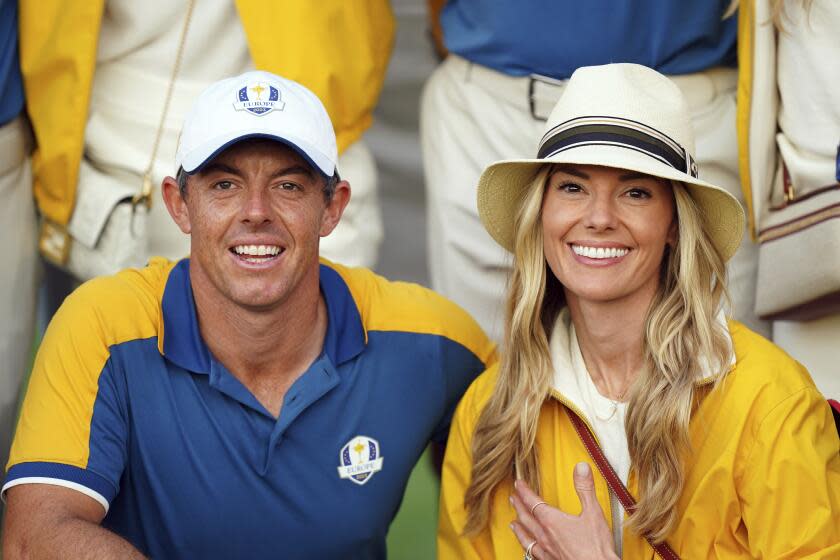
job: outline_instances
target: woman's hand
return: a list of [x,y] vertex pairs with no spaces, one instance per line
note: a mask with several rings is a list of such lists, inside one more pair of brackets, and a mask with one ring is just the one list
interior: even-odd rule
[[574,472],[574,484],[583,509],[580,516],[569,515],[547,504],[522,481],[515,481],[515,493],[510,497],[517,514],[517,519],[510,526],[526,552],[531,545],[530,553],[534,560],[598,559],[617,559],[614,549],[613,537],[596,497],[591,469],[587,463],[581,462],[576,465]]

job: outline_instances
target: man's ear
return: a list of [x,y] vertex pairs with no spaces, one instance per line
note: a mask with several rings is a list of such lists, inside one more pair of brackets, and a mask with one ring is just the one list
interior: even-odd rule
[[325,237],[331,233],[338,224],[349,201],[351,196],[351,190],[349,182],[342,180],[336,184],[335,190],[331,199],[327,204],[321,222],[319,233],[321,237]]
[[191,230],[191,224],[186,200],[180,190],[177,180],[167,175],[162,182],[161,189],[164,202],[170,215],[183,233],[190,234]]

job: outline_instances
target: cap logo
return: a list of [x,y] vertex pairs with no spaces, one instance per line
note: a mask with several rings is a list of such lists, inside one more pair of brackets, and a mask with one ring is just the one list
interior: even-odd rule
[[238,111],[244,110],[259,116],[265,115],[273,110],[283,110],[285,103],[280,98],[280,94],[279,89],[266,82],[262,81],[254,81],[239,89],[237,93],[237,100],[234,104],[234,108]]

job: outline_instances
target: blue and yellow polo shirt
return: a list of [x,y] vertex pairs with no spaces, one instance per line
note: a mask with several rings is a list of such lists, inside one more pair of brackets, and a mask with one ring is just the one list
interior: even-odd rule
[[208,349],[200,334],[191,288],[188,259],[175,263],[155,259],[148,267],[90,281],[71,295],[51,322],[40,348],[16,433],[3,490],[22,483],[48,483],[73,488],[97,500],[107,512],[103,524],[152,557],[385,558],[385,533],[399,506],[411,470],[429,440],[445,441],[453,408],[470,382],[494,360],[494,347],[471,318],[449,301],[420,286],[388,281],[365,269],[349,269],[323,261],[320,268],[320,286],[328,311],[328,327],[322,354],[288,391],[279,418],[274,418]]

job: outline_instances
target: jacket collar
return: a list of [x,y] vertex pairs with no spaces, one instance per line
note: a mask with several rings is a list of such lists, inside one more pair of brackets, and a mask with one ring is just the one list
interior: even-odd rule
[[[167,280],[161,304],[163,331],[159,337],[159,350],[168,360],[191,372],[209,374],[212,360],[210,352],[200,333],[190,279],[189,259],[182,259],[171,271]],[[327,265],[321,264],[319,274],[320,289],[326,303],[328,322],[323,351],[335,366],[356,357],[366,346],[367,336],[356,304],[346,283],[338,273]]]
[[[569,402],[581,409],[581,403],[576,395],[580,392],[574,388],[575,378],[573,364],[577,363],[585,367],[577,341],[568,307],[562,309],[557,318],[549,340],[549,348],[553,369],[553,374],[551,384],[551,394],[555,397]],[[722,368],[712,367],[703,356],[699,375],[694,383],[701,385],[714,381],[718,376]],[[722,369],[731,370],[736,361],[729,327],[724,312],[720,311],[715,319],[724,327],[730,357],[728,367]]]

